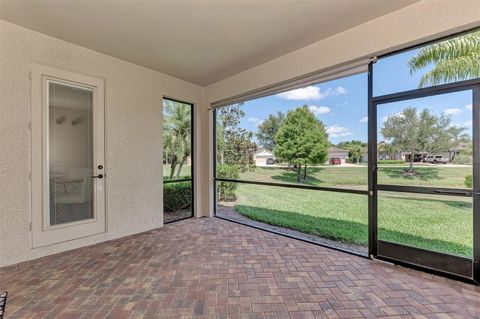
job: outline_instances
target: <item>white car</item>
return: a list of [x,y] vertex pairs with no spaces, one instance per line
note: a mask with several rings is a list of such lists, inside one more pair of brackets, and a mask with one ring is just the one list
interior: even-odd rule
[[441,155],[429,155],[424,158],[424,162],[429,163],[437,164],[441,163],[442,164],[447,164],[449,160]]

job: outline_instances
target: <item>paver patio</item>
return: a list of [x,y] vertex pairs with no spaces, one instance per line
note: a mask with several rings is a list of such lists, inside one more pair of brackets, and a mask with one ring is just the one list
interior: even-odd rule
[[6,318],[270,318],[480,318],[480,287],[474,286],[387,264],[372,261],[215,218],[206,218],[180,221],[155,230],[9,267],[0,269],[0,286],[9,289]]

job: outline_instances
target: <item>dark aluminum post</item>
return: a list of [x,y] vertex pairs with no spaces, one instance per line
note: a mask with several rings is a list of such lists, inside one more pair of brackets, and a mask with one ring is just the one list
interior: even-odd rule
[[472,104],[473,116],[473,277],[476,282],[480,284],[480,85],[473,89],[473,100]]
[[191,213],[191,217],[195,217],[195,177],[194,175],[196,163],[195,158],[195,151],[194,147],[195,143],[195,111],[194,104],[190,104],[191,114],[191,137],[190,135],[191,143],[191,174],[190,172],[191,178],[191,203],[192,201],[191,208],[192,206]]
[[369,257],[372,258],[377,255],[377,196],[375,184],[376,184],[376,167],[377,163],[376,136],[376,127],[377,123],[376,118],[376,107],[373,101],[373,64],[375,60],[373,58],[368,67],[368,235],[368,243]]
[[212,112],[213,122],[213,128],[212,132],[213,136],[212,139],[213,171],[213,211],[215,217],[217,214],[217,160],[217,151],[216,147],[217,143],[216,139],[217,137],[217,110],[213,108]]

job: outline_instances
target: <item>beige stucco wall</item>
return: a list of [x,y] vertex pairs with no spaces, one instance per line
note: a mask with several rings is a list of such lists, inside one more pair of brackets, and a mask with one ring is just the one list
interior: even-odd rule
[[388,52],[476,26],[480,26],[480,0],[424,0],[401,9],[330,37],[246,71],[208,86],[205,89],[205,100],[206,104],[280,82],[313,72],[318,71],[359,59],[372,57],[379,54]]
[[[162,170],[162,95],[196,103],[196,132],[206,131],[202,126],[205,121],[205,110],[202,106],[203,91],[200,87],[145,68],[128,63],[15,25],[0,21],[0,164],[0,266],[11,264],[159,227],[163,225]],[[29,173],[30,169],[29,118],[30,110],[30,90],[29,73],[30,61],[46,64],[95,76],[106,79],[106,148],[107,232],[102,234],[45,247],[31,249],[31,236],[29,224],[31,218]],[[197,215],[201,215],[204,210],[200,201],[196,206]],[[201,148],[197,146],[196,160],[204,155]],[[200,132],[196,136],[197,144],[202,138]],[[208,169],[197,169],[198,174]],[[197,178],[197,188],[202,181]]]

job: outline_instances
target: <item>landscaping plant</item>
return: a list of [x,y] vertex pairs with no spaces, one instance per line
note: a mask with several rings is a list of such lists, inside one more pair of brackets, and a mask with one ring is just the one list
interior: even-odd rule
[[[307,104],[294,110],[289,111],[275,138],[276,142],[274,153],[276,157],[281,158],[290,162],[296,166],[297,174],[297,181],[307,181],[307,172],[306,168],[307,164],[318,164],[323,163],[327,160],[329,142],[328,141],[328,135],[326,132],[324,124],[316,118],[314,114],[309,109]],[[305,165],[305,170],[302,177],[301,165]]]

